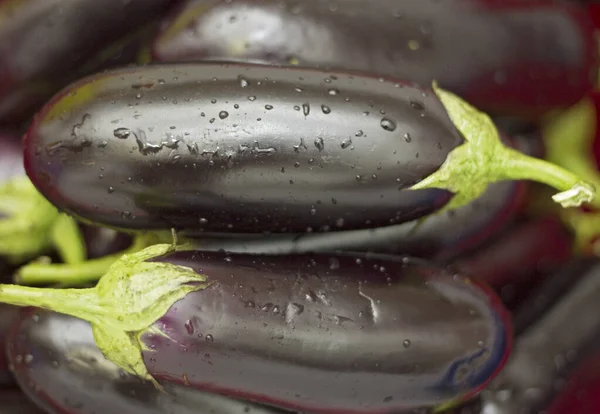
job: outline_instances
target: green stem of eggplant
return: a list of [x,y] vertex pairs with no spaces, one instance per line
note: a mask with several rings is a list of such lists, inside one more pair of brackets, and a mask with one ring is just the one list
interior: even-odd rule
[[0,302],[16,306],[30,306],[42,308],[80,318],[94,323],[105,311],[98,302],[98,296],[93,289],[55,289],[37,288],[14,285],[0,285]]
[[60,284],[63,286],[79,286],[98,281],[108,270],[113,263],[120,259],[123,255],[130,254],[137,252],[152,244],[156,241],[154,237],[149,237],[146,235],[139,235],[134,237],[132,245],[126,250],[109,255],[79,263],[51,264],[33,262],[21,267],[17,272],[14,278],[15,283],[27,285],[54,284]]
[[528,156],[510,148],[505,148],[502,155],[505,155],[506,163],[501,170],[498,178],[501,180],[515,180],[526,179],[536,181],[550,186],[562,192],[554,195],[552,199],[563,207],[574,207],[579,206],[584,203],[593,200],[595,191],[594,187],[590,184],[582,180],[576,175],[552,163],[539,159]]
[[71,217],[63,213],[58,215],[51,229],[51,236],[52,242],[63,262],[69,264],[75,264],[84,262],[87,257],[87,249],[83,235],[76,221]]

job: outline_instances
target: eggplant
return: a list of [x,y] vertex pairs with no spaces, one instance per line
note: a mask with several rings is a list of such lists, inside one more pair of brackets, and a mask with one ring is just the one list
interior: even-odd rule
[[9,356],[14,366],[14,374],[20,386],[31,400],[50,414],[94,414],[103,413],[150,414],[285,414],[282,411],[199,391],[176,385],[166,386],[167,393],[160,393],[155,387],[124,371],[106,359],[95,344],[90,324],[80,319],[56,313],[30,308],[23,311],[18,317],[8,343]]
[[14,383],[13,382],[13,378],[10,372],[8,363],[4,352],[7,333],[11,325],[18,315],[18,308],[0,303],[0,386]]
[[330,73],[318,70],[231,64],[178,64],[111,71],[86,78],[61,91],[39,112],[25,137],[25,170],[37,189],[55,206],[81,220],[123,229],[158,229],[181,228],[242,234],[318,232],[379,227],[419,219],[431,213],[460,208],[484,193],[489,183],[503,180],[530,179],[541,181],[562,191],[552,198],[564,206],[575,206],[594,197],[594,189],[571,173],[501,145],[498,132],[490,118],[454,95],[433,85],[433,90],[389,80],[355,74]]
[[121,0],[104,0],[100,2],[93,0],[5,0],[0,2],[0,106],[0,123],[13,123],[23,121],[58,90],[80,77],[112,64],[122,64],[121,54],[128,41],[139,42],[137,32],[147,31],[146,26],[156,21],[174,4],[174,0],[134,0],[125,2]]
[[22,393],[16,390],[5,390],[0,392],[0,401],[3,401],[0,405],[0,414],[45,414],[31,403]]
[[349,0],[333,4],[322,0],[307,0],[300,3],[294,0],[251,0],[215,1],[199,0],[188,2],[164,24],[144,56],[142,61],[169,62],[208,60],[246,61],[282,65],[294,65],[358,71],[396,77],[426,84],[436,80],[445,88],[464,97],[473,104],[487,111],[530,119],[537,119],[553,110],[569,107],[583,97],[595,84],[598,71],[598,58],[594,21],[581,6],[564,2],[517,0],[506,2],[494,0],[383,0],[379,1]]
[[[530,413],[539,408],[546,398],[556,394],[556,382],[573,361],[577,354],[587,348],[600,334],[600,304],[597,299],[600,292],[600,262],[596,261],[587,270],[580,274],[562,272],[563,279],[578,282],[561,297],[553,302],[551,309],[517,336],[514,349],[505,368],[482,395],[484,402],[484,412],[503,414]],[[536,300],[535,295],[530,302],[534,307]]]
[[36,306],[91,321],[95,342],[106,357],[126,371],[151,382],[159,389],[173,383],[304,412],[389,413],[399,410],[453,404],[478,392],[500,370],[509,352],[512,339],[510,321],[498,298],[486,286],[419,260],[387,255],[294,255],[290,256],[242,255],[196,251],[161,243],[124,257],[113,265],[93,289],[48,289],[0,284],[0,302],[23,306]]
[[510,304],[512,308],[522,302],[527,297],[527,293],[541,282],[558,268],[567,263],[573,257],[573,234],[563,225],[558,217],[551,215],[543,217],[524,218],[516,222],[473,252],[461,256],[452,261],[451,265],[457,270],[483,280],[500,293],[505,304]]

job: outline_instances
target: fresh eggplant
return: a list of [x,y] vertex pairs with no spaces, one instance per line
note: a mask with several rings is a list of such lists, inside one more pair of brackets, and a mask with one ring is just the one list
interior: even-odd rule
[[537,285],[558,268],[566,263],[573,256],[573,235],[561,222],[559,218],[551,216],[520,219],[494,238],[479,247],[476,251],[463,255],[452,262],[453,268],[483,280],[500,293],[505,304],[510,303],[511,307],[518,305],[532,288]]
[[124,371],[106,359],[95,344],[90,324],[80,319],[37,309],[26,309],[18,318],[8,344],[9,356],[13,364],[15,376],[21,388],[35,403],[51,414],[93,414],[108,413],[143,414],[285,414],[277,409],[263,407],[176,385],[165,386],[167,393],[161,393],[155,387]]
[[6,358],[4,350],[5,350],[6,337],[8,330],[18,315],[18,308],[8,305],[0,304],[0,386],[13,383],[13,381]]
[[46,414],[30,402],[21,392],[17,390],[5,390],[0,392],[0,414]]
[[39,112],[25,138],[25,169],[39,191],[58,208],[83,220],[118,228],[139,229],[182,228],[231,233],[271,233],[346,230],[387,226],[421,218],[431,213],[460,208],[483,194],[491,182],[526,178],[543,182],[562,191],[552,198],[564,206],[575,206],[594,198],[594,189],[567,171],[504,146],[490,118],[451,93],[434,86],[432,90],[395,81],[355,74],[329,73],[318,70],[231,64],[177,64],[106,72],[77,82],[59,93]]
[[117,261],[92,289],[45,289],[0,284],[0,301],[22,306],[37,306],[91,321],[95,342],[107,358],[126,371],[151,381],[157,388],[174,383],[301,411],[360,413],[389,413],[412,408],[442,406],[478,392],[499,371],[508,355],[512,338],[510,321],[498,298],[481,284],[416,259],[392,256],[324,255],[232,255],[216,252],[199,252],[160,243]]
[[376,1],[350,0],[334,3],[322,0],[243,0],[223,1],[198,0],[189,2],[164,25],[151,45],[147,59],[157,62],[212,60],[247,61],[273,64],[353,70],[397,77],[425,84],[438,80],[441,87],[451,90],[486,111],[532,118],[574,104],[594,86],[598,70],[598,54],[593,21],[581,6],[564,2],[537,0],[500,1],[496,0],[385,0]]
[[[581,274],[563,273],[564,278],[577,283],[561,297],[553,302],[552,308],[516,338],[515,348],[502,372],[490,385],[483,395],[485,413],[506,414],[537,413],[536,409],[547,398],[555,393],[556,382],[576,356],[600,335],[600,303],[597,298],[600,293],[600,264],[597,260],[593,265]],[[533,297],[530,302],[534,307],[537,298]]]
[[27,117],[62,87],[84,75],[92,73],[112,59],[118,64],[122,49],[127,47],[127,41],[136,41],[137,32],[144,31],[146,26],[161,17],[176,2],[172,0],[12,0],[2,0],[0,7],[0,123],[14,123]]

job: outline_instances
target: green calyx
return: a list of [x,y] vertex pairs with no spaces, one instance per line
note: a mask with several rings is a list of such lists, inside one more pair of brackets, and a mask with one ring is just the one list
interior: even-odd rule
[[411,189],[443,189],[454,193],[454,197],[441,211],[454,210],[468,204],[483,194],[489,184],[500,181],[513,180],[532,180],[546,184],[560,191],[551,198],[563,207],[575,207],[593,200],[595,196],[595,187],[584,181],[574,174],[552,163],[531,157],[503,145],[498,130],[488,115],[478,110],[457,96],[438,87],[435,81],[432,88],[445,108],[451,120],[466,141],[451,152],[444,163],[436,172],[414,185]]
[[70,217],[60,212],[40,194],[28,178],[24,175],[7,182],[0,186],[0,250],[0,256],[9,262],[16,264],[21,263],[53,249],[57,250],[62,260],[67,263],[79,263],[85,260],[87,254],[83,237],[76,222]]
[[149,373],[144,363],[142,353],[145,349],[141,341],[141,335],[166,313],[173,304],[191,292],[203,289],[210,285],[204,276],[200,275],[190,268],[171,264],[146,261],[175,251],[175,244],[157,244],[135,253],[124,255],[112,264],[95,287],[86,289],[66,289],[36,288],[13,285],[0,285],[0,302],[18,306],[34,306],[80,318],[91,323],[96,343],[105,357],[125,371],[152,382],[157,388],[163,389]]
[[73,286],[83,286],[88,284],[97,282],[108,270],[112,264],[118,260],[125,254],[132,254],[155,244],[167,242],[171,237],[171,233],[150,232],[135,235],[132,244],[125,250],[112,254],[78,263],[67,262],[63,263],[49,263],[47,258],[41,258],[19,268],[14,277],[15,283],[32,286],[37,285],[50,285],[57,284],[62,287]]

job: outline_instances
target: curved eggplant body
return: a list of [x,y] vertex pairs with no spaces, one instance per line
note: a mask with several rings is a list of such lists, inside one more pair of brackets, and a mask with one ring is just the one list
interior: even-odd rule
[[164,317],[155,322],[141,337],[145,364],[151,374],[160,381],[177,383],[301,411],[359,413],[391,413],[399,410],[434,406],[475,393],[488,382],[502,366],[511,344],[511,328],[507,315],[495,295],[478,284],[416,261],[386,255],[384,259],[343,255],[289,256],[231,255],[188,251],[162,257],[157,260],[190,267],[213,283],[175,303]]
[[15,377],[26,394],[49,414],[96,414],[103,413],[150,414],[282,414],[279,410],[259,407],[255,405],[180,387],[167,385],[165,394],[157,391],[153,386],[125,373],[105,358],[95,344],[90,324],[79,319],[47,311],[29,309],[22,313],[8,343],[9,355],[15,367]]
[[6,0],[0,2],[0,122],[14,122],[28,116],[38,105],[42,105],[55,92],[80,76],[98,69],[104,62],[97,56],[107,47],[163,15],[175,0],[135,0],[125,2],[121,0]]
[[28,400],[22,393],[17,390],[7,390],[3,391],[0,391],[0,401],[2,402],[0,405],[0,414],[45,414]]
[[457,93],[487,111],[516,115],[538,115],[557,108],[565,108],[577,102],[595,83],[597,56],[593,22],[582,7],[564,2],[518,0],[507,2],[495,0],[382,0],[378,1],[348,0],[334,4],[324,0],[237,0],[231,1],[200,0],[189,2],[163,29],[152,43],[151,56],[155,62],[202,60],[237,60],[290,65],[313,66],[362,71],[394,76],[425,84],[437,79],[442,86]]
[[248,65],[180,64],[108,72],[82,80],[63,91],[40,112],[26,136],[25,164],[27,173],[39,190],[57,207],[84,220],[121,228],[183,228],[232,233],[297,232],[368,228],[405,222],[431,213],[447,203],[452,194],[442,190],[406,190],[440,168],[449,152],[464,141],[433,91],[365,76],[326,73],[321,71]]

